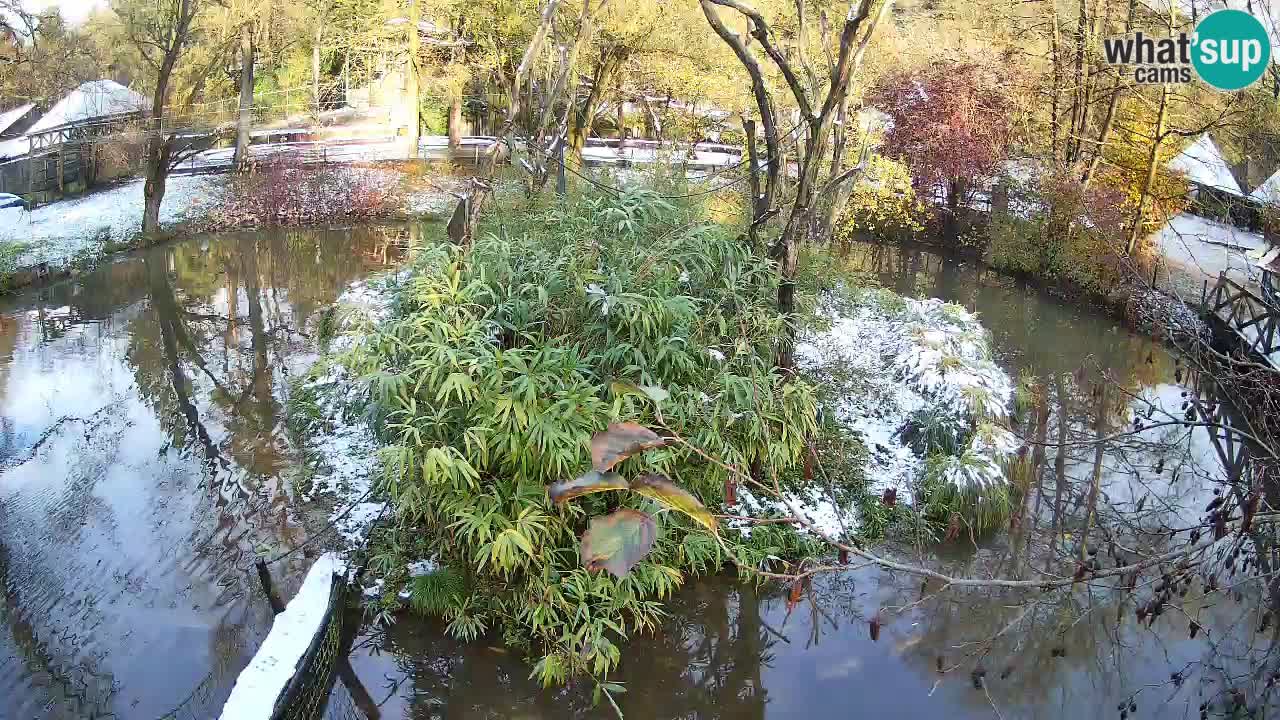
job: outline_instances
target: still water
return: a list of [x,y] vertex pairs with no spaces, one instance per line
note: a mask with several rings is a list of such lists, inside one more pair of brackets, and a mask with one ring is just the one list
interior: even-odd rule
[[[351,282],[403,260],[420,228],[383,227],[325,231],[258,232],[194,240],[134,255],[76,280],[11,299],[0,313],[0,718],[212,718],[270,626],[270,611],[252,574],[252,558],[294,548],[307,539],[309,523],[295,511],[290,478],[297,461],[282,422],[288,382],[314,359],[317,316]],[[1196,717],[1200,694],[1212,697],[1241,672],[1238,659],[1274,641],[1256,633],[1256,598],[1187,604],[1147,629],[1132,622],[1132,605],[1104,593],[1033,603],[996,591],[941,594],[917,578],[866,569],[817,582],[810,598],[789,612],[784,594],[716,579],[693,581],[673,600],[663,632],[630,640],[616,680],[628,689],[616,699],[628,718],[835,718],[856,717],[1067,718],[1116,716],[1121,700],[1134,703],[1129,718]],[[982,269],[915,250],[855,245],[842,261],[904,295],[942,297],[978,311],[994,335],[997,356],[1011,372],[1033,371],[1055,386],[1083,366],[1109,374],[1133,395],[1176,405],[1180,396],[1172,359],[1160,346],[1099,314],[1061,302]],[[441,625],[407,616],[389,629],[363,627],[334,692],[329,718],[552,718],[613,716],[591,702],[590,686],[545,690],[528,680],[529,665],[491,640],[465,645],[446,638]],[[1049,528],[1050,506],[1079,507],[1076,492],[1057,499],[1040,489],[1026,549],[1003,536],[950,545],[928,561],[952,575],[1000,575],[1018,554],[1051,554],[1069,541]],[[1166,516],[1204,504],[1210,451],[1194,437],[1168,467],[1186,468],[1157,489]],[[1105,512],[1125,512],[1140,491],[1133,479],[1152,462],[1141,448],[1115,447],[1104,455]],[[1086,404],[1052,392],[1053,411],[1081,433],[1091,420]],[[310,560],[300,552],[271,569],[288,598]],[[1188,635],[1187,618],[1195,616],[1215,639],[1213,650]],[[1083,450],[1067,458],[1067,472],[1077,481],[1093,461]],[[878,615],[885,623],[873,641],[868,620]],[[1185,684],[1171,684],[1172,671],[1188,672]]]
[[[993,590],[942,593],[914,576],[867,569],[818,581],[806,601],[790,610],[784,589],[746,587],[726,579],[692,580],[669,605],[671,616],[659,634],[630,639],[614,680],[627,688],[615,699],[627,718],[659,719],[972,718],[1117,718],[1123,701],[1127,718],[1199,717],[1199,703],[1222,696],[1227,686],[1247,681],[1244,658],[1273,646],[1275,633],[1257,634],[1257,597],[1217,597],[1208,603],[1189,599],[1148,628],[1136,625],[1133,598],[1087,590],[1042,599]],[[1085,395],[1064,390],[1083,366],[1085,378],[1106,374],[1125,392],[1174,408],[1182,401],[1172,358],[1160,345],[1089,309],[1074,306],[974,265],[911,249],[854,244],[841,260],[870,280],[913,297],[940,297],[978,311],[992,333],[998,358],[1013,376],[1032,371],[1050,386],[1051,427],[1064,412],[1073,438],[1088,433],[1094,412]],[[528,679],[529,665],[500,647],[500,640],[463,645],[447,639],[440,624],[406,616],[389,629],[363,629],[350,662],[386,718],[457,719],[616,717],[605,702],[593,707],[589,684],[547,691]],[[1207,438],[1193,435],[1167,455],[1157,474],[1149,448],[1119,444],[1103,453],[1101,516],[1129,513],[1137,524],[1198,515],[1217,469]],[[1029,492],[1026,546],[1004,535],[924,550],[926,562],[953,576],[1008,576],[1019,557],[1060,557],[1072,551],[1066,523],[1054,534],[1053,509],[1077,519],[1094,452],[1084,447],[1064,457],[1069,489],[1057,498],[1048,472],[1040,489]],[[1135,499],[1149,493],[1158,509],[1134,515]],[[1194,640],[1188,633],[1192,616],[1207,630]],[[870,620],[878,615],[884,622],[873,641]],[[1129,417],[1109,408],[1113,426]],[[903,547],[897,556],[915,557],[916,548]]]
[[[160,247],[113,262],[81,278],[9,299],[0,312],[0,718],[214,718],[236,677],[269,629],[271,614],[252,572],[253,558],[294,548],[307,538],[306,523],[291,510],[293,453],[283,427],[283,401],[290,376],[306,369],[314,354],[313,327],[319,312],[351,282],[400,261],[410,233],[401,227],[322,231],[275,231],[225,235]],[[287,598],[309,562],[300,552],[271,568]]]

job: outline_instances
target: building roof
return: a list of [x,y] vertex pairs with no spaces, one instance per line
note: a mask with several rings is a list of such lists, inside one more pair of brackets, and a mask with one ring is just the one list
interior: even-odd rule
[[29,137],[22,136],[4,141],[0,141],[0,161],[25,156],[30,150],[31,145]]
[[1250,257],[1255,266],[1273,273],[1280,273],[1280,246],[1269,248],[1255,258],[1251,252]]
[[1260,185],[1249,194],[1249,198],[1261,204],[1266,205],[1280,204],[1280,169],[1270,176]]
[[68,124],[85,122],[96,118],[148,110],[150,104],[144,96],[111,80],[86,82],[60,100],[27,131],[29,135]]
[[34,109],[34,104],[27,104],[16,108],[0,113],[0,134],[4,134],[8,129]]
[[1207,133],[1201,135],[1198,139],[1167,164],[1168,169],[1183,172],[1190,183],[1219,190],[1239,196],[1244,194],[1220,152]]

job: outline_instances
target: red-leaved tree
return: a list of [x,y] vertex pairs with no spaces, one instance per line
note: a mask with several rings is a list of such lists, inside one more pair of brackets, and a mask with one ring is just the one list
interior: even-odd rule
[[1008,73],[996,67],[970,62],[941,62],[927,67],[890,76],[875,87],[869,98],[870,104],[888,115],[893,122],[884,137],[885,153],[904,162],[910,168],[917,191],[925,198],[935,197],[940,191],[945,198],[949,224],[953,222],[963,201],[971,190],[994,177],[1007,154],[1013,105],[1008,89],[1010,78]]

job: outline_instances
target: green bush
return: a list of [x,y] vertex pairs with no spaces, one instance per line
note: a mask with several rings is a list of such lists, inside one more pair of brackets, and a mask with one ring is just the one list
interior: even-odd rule
[[918,232],[923,229],[925,210],[914,191],[910,173],[906,166],[892,159],[878,155],[871,155],[864,174],[857,178],[833,231],[834,240],[847,242],[861,232],[876,237],[893,239]]
[[[537,660],[534,673],[548,685],[582,672],[601,678],[616,664],[626,635],[653,627],[662,615],[661,602],[690,575],[720,568],[725,548],[679,513],[658,512],[660,536],[652,553],[623,578],[582,568],[576,543],[590,516],[627,506],[654,512],[651,499],[605,492],[556,506],[548,500],[546,485],[580,475],[590,466],[588,439],[612,421],[627,420],[653,427],[667,426],[722,461],[790,481],[799,475],[805,441],[817,432],[815,390],[800,378],[787,382],[773,367],[775,343],[783,327],[774,307],[777,277],[770,264],[740,241],[738,229],[709,223],[701,205],[670,205],[647,191],[629,191],[620,196],[579,195],[556,205],[540,199],[504,201],[490,214],[469,251],[443,244],[421,248],[408,289],[397,298],[395,315],[355,349],[347,361],[368,378],[384,439],[387,487],[402,526],[418,537],[417,553],[429,553],[457,573],[462,592],[440,592],[430,579],[412,583],[414,606],[445,618],[458,637],[473,637],[490,628]],[[710,507],[721,504],[728,472],[679,446],[669,446],[623,461],[624,474],[663,472]],[[768,532],[753,534],[752,542],[802,549],[794,541]],[[670,395],[659,402],[627,388],[658,385]]]

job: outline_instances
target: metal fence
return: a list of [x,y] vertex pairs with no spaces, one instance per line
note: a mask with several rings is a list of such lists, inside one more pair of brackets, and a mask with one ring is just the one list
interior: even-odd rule
[[334,680],[339,662],[346,659],[343,650],[342,633],[347,584],[344,578],[335,578],[330,594],[329,604],[323,624],[314,637],[296,672],[276,704],[271,720],[319,720],[324,716],[327,699],[334,684]]

